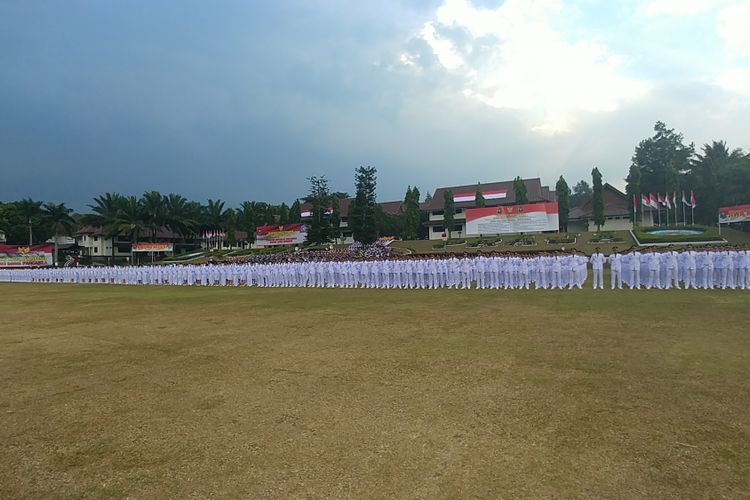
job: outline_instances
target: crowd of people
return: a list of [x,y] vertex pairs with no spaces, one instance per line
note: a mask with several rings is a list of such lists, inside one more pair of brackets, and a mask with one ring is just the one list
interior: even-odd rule
[[689,247],[681,252],[671,247],[664,249],[631,250],[621,253],[617,250],[606,256],[597,249],[590,257],[574,250],[535,253],[444,254],[397,256],[386,254],[371,256],[332,252],[309,255],[288,254],[279,260],[195,265],[157,265],[114,267],[88,267],[0,270],[0,281],[47,283],[86,283],[146,285],[224,286],[434,289],[438,288],[485,289],[581,289],[586,281],[590,266],[593,273],[593,288],[602,290],[605,265],[610,268],[610,288],[653,289],[687,288],[714,289],[750,289],[750,250],[737,248],[705,248],[698,250]]
[[372,244],[364,245],[358,242],[353,243],[344,249],[310,250],[301,251],[297,249],[293,252],[282,251],[271,253],[257,253],[248,255],[227,257],[227,262],[234,264],[277,264],[297,262],[317,262],[388,258],[391,254],[391,250],[387,243],[379,241]]

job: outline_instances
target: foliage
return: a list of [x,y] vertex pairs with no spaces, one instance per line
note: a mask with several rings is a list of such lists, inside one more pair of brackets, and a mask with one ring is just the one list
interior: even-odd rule
[[332,210],[330,222],[331,227],[330,231],[330,235],[331,239],[335,241],[341,237],[341,232],[340,228],[341,220],[340,201],[338,196],[332,196],[331,205]]
[[584,180],[580,180],[573,188],[572,193],[570,197],[570,207],[572,208],[580,206],[593,192],[588,182]]
[[482,192],[480,183],[478,183],[476,188],[475,199],[475,204],[476,208],[481,208],[485,207],[485,199]]
[[626,189],[626,194],[628,198],[628,203],[631,220],[637,223],[637,212],[633,207],[633,197],[636,197],[636,207],[640,206],[640,198],[641,190],[640,186],[641,182],[640,169],[635,165],[631,165],[626,181],[627,182]]
[[593,196],[593,205],[592,209],[593,213],[593,221],[597,226],[597,230],[600,230],[602,225],[604,225],[605,221],[604,211],[603,192],[602,176],[597,167],[592,170]]
[[401,238],[408,240],[413,240],[418,238],[419,231],[421,223],[421,214],[419,202],[420,193],[417,187],[412,188],[409,185],[406,192],[402,208],[402,222]]
[[561,174],[556,184],[555,188],[557,197],[559,213],[559,227],[560,231],[567,232],[570,206],[570,190],[567,183]]
[[377,241],[378,233],[376,214],[376,169],[370,166],[366,167],[361,166],[355,170],[355,182],[356,194],[352,204],[349,209],[348,222],[352,230],[353,236],[356,241],[367,244]]
[[450,237],[455,225],[455,207],[453,198],[453,194],[451,190],[444,190],[444,225],[446,234],[449,239]]
[[307,243],[312,244],[321,244],[328,243],[330,239],[331,225],[330,216],[326,214],[331,202],[331,198],[328,186],[328,182],[325,176],[314,176],[309,178],[310,184],[310,190],[309,199],[312,206],[312,214],[307,235]]
[[515,193],[515,204],[524,204],[528,203],[528,196],[526,184],[520,176],[517,176],[513,182],[513,186]]

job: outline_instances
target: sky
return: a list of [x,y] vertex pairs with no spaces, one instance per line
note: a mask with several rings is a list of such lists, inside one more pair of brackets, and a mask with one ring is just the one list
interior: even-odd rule
[[232,207],[246,200],[289,203],[308,191],[308,177],[325,174],[332,190],[354,193],[354,169],[362,164],[377,167],[379,201],[402,199],[407,185],[417,185],[423,193],[444,186],[536,176],[552,186],[562,174],[571,186],[598,167],[607,181],[621,187],[637,142],[652,135],[655,121],[662,121],[699,147],[713,140],[724,140],[733,148],[750,149],[750,28],[750,0],[437,0],[358,2],[338,0],[262,1],[135,0],[0,0],[0,201],[31,197],[84,209],[94,196],[107,192],[138,195],[147,190],[179,193],[193,200],[223,199]]

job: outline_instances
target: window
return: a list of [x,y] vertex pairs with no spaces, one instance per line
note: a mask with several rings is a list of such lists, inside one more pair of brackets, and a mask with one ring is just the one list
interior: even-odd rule
[[343,235],[344,238],[348,238],[352,237],[353,233],[351,232],[344,232]]
[[437,211],[432,211],[432,215],[435,216],[439,216],[444,215],[444,211],[442,210],[435,210]]
[[442,226],[433,226],[432,229],[432,231],[436,233],[440,233],[444,232],[444,227]]
[[94,253],[98,253],[98,249],[99,251],[98,247],[94,247]]
[[455,209],[455,214],[458,214],[463,213],[464,208],[459,208]]
[[94,242],[98,242],[98,236],[94,236]]

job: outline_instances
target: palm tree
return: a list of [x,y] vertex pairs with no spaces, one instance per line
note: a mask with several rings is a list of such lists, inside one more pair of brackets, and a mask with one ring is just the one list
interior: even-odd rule
[[17,202],[16,206],[27,222],[29,231],[29,245],[33,245],[33,231],[32,227],[34,223],[34,219],[38,217],[42,212],[41,208],[43,202],[39,201],[33,201],[30,197]]
[[188,200],[179,194],[171,193],[165,197],[166,213],[166,220],[165,225],[172,231],[179,234],[184,238],[188,234],[195,231],[200,222],[194,219],[194,214],[191,213]]
[[167,216],[167,211],[164,196],[157,191],[150,191],[144,193],[140,201],[142,212],[146,226],[151,232],[151,242],[155,241],[157,231],[166,226]]
[[118,233],[123,233],[128,235],[131,239],[131,263],[134,263],[134,258],[133,246],[137,241],[139,237],[147,227],[140,201],[134,196],[123,197],[114,223]]
[[75,222],[71,215],[73,210],[65,206],[65,203],[56,204],[54,203],[46,203],[44,206],[44,217],[52,226],[54,234],[54,252],[53,265],[58,266],[58,239],[61,234],[69,234],[72,232]]
[[114,238],[119,234],[117,227],[117,215],[123,203],[124,197],[117,193],[108,193],[94,198],[94,204],[87,205],[92,209],[93,213],[84,215],[80,220],[85,224],[102,228],[104,237],[108,238],[112,238],[110,264],[114,264],[115,248],[115,242]]
[[210,229],[224,229],[228,214],[228,211],[224,209],[225,201],[209,199],[207,205],[203,207],[205,222]]

